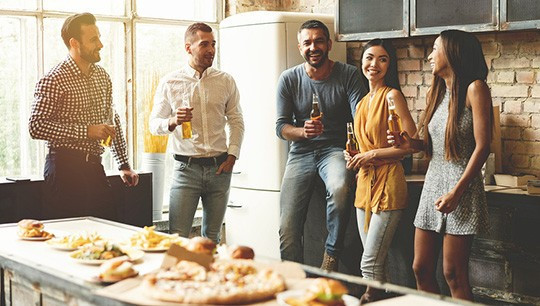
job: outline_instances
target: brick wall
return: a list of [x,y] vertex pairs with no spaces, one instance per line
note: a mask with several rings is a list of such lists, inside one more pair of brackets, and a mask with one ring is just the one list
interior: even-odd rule
[[[540,31],[517,31],[504,33],[481,33],[476,35],[481,41],[487,64],[490,69],[488,80],[494,104],[500,106],[501,139],[503,158],[503,173],[526,173],[535,174],[540,177]],[[425,96],[432,79],[429,64],[425,61],[436,36],[401,39],[394,40],[399,60],[400,81],[414,119],[418,120],[426,105]],[[333,14],[335,10],[335,0],[226,0],[226,16],[242,12],[260,10],[296,11]],[[360,67],[361,42],[348,43],[348,63]],[[421,172],[425,171],[426,165],[421,154],[415,155],[414,170]]]

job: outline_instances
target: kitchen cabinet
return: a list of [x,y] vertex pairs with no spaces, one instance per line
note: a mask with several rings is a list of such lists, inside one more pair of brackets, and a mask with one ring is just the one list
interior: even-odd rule
[[383,0],[376,1],[360,0],[338,0],[336,7],[336,35],[338,41],[355,41],[368,40],[374,38],[391,38],[436,35],[447,29],[458,29],[470,32],[484,32],[531,29],[540,29],[540,1],[534,0],[461,0],[457,1],[443,0],[405,0],[401,1]]

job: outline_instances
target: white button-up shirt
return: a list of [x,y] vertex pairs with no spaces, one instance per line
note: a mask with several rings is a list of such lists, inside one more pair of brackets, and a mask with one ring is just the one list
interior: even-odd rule
[[[172,143],[170,138],[169,152],[182,155],[196,157],[214,157],[226,152],[238,158],[243,138],[244,126],[241,108],[239,102],[239,93],[234,80],[229,74],[210,67],[203,72],[202,76],[187,64],[182,69],[170,73],[160,80],[154,99],[154,104],[149,123],[150,133],[157,135],[173,134]],[[188,97],[192,108],[192,138],[182,139],[182,127],[178,126],[172,133],[168,128],[169,119],[176,116],[176,109],[182,106],[182,100]],[[229,138],[227,144],[227,134],[225,128],[227,123],[229,127]]]

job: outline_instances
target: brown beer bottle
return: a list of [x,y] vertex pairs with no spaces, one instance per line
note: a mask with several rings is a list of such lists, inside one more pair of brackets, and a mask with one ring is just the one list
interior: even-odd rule
[[320,120],[322,116],[322,114],[319,107],[319,100],[317,95],[315,94],[313,94],[312,105],[312,109],[310,115],[311,120]]
[[354,134],[353,126],[352,122],[348,122],[347,125],[347,135],[346,150],[349,154],[351,157],[358,153],[359,151],[359,146]]
[[388,122],[388,126],[390,131],[394,136],[395,141],[399,146],[400,140],[400,135],[403,129],[402,130],[402,125],[401,120],[398,114],[396,113],[395,108],[395,103],[392,97],[387,97],[389,113]]
[[395,108],[395,103],[392,97],[387,98],[388,102],[388,106],[389,112],[388,123],[389,129],[392,133],[396,133],[398,136],[402,131],[402,125],[401,120],[398,114],[396,113]]

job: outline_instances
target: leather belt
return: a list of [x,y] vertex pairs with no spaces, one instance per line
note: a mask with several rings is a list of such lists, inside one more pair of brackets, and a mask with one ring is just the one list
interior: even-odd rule
[[77,159],[81,161],[99,164],[101,164],[102,159],[101,156],[94,155],[86,152],[74,149],[64,148],[57,148],[55,149],[51,149],[49,150],[49,154],[58,156],[60,157],[64,156],[65,157],[73,158]]
[[225,161],[228,155],[227,153],[222,153],[221,155],[214,157],[202,157],[200,158],[187,156],[176,154],[174,154],[174,158],[175,160],[190,164],[191,163],[200,165],[205,166],[218,166]]

